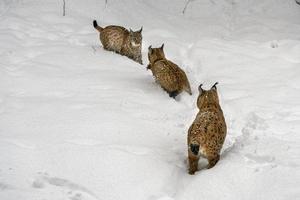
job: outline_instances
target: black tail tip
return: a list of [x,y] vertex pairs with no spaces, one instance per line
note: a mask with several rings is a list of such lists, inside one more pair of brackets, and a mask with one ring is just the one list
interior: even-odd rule
[[94,20],[93,23],[94,28],[96,28],[98,25],[96,20]]
[[176,99],[174,98],[179,94],[178,91],[171,91],[173,92],[169,92],[169,97]]
[[198,155],[199,151],[199,147],[201,147],[197,144],[190,144],[190,149],[191,151],[194,155]]

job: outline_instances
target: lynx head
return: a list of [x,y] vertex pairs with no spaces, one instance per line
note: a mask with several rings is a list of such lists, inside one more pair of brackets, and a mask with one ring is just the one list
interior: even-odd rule
[[156,61],[161,59],[165,59],[164,50],[163,52],[164,44],[162,44],[162,46],[158,48],[152,48],[151,44],[148,49],[148,58],[150,63],[154,63]]
[[198,87],[199,93],[199,95],[197,101],[197,105],[199,109],[211,106],[218,106],[219,104],[219,100],[217,90],[216,84],[217,86],[218,82],[216,82],[211,88],[210,90],[205,90],[202,88],[202,84]]
[[141,29],[137,31],[132,31],[131,28],[129,34],[130,42],[132,47],[141,47],[142,41],[142,31],[143,27],[141,27]]

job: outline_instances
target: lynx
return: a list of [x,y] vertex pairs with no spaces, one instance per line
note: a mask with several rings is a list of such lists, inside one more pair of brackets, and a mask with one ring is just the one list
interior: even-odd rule
[[149,64],[147,68],[151,70],[156,81],[166,92],[168,92],[170,97],[174,98],[184,90],[191,95],[193,95],[192,94],[189,82],[186,75],[184,71],[175,64],[172,62],[166,59],[163,48],[164,48],[164,44],[159,48],[152,48],[150,45],[148,49],[148,54]]
[[142,56],[141,52],[142,44],[142,27],[141,29],[137,31],[132,31],[130,28],[129,32],[126,28],[119,26],[115,26],[113,25],[103,28],[98,25],[96,20],[94,20],[93,23],[94,28],[98,30],[100,33],[100,40],[103,46],[103,48],[109,51],[113,51],[119,54],[126,56],[131,59],[141,64],[142,64]]
[[198,88],[200,93],[197,102],[197,106],[200,110],[197,115],[196,118],[190,127],[188,131],[188,136],[187,140],[188,146],[189,174],[193,174],[197,171],[198,165],[198,161],[201,155],[207,159],[209,164],[208,164],[207,168],[213,168],[219,160],[220,156],[220,152],[224,142],[226,135],[227,130],[225,121],[222,110],[219,104],[219,100],[216,87],[217,83],[215,83],[208,92],[202,88],[202,83]]

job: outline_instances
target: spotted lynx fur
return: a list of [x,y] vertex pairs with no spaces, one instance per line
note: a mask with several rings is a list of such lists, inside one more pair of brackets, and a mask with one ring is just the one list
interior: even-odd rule
[[188,148],[189,173],[193,174],[197,171],[198,165],[198,161],[201,155],[207,159],[209,163],[207,168],[212,168],[219,161],[221,148],[222,148],[226,135],[227,130],[225,121],[222,110],[219,104],[219,100],[217,92],[216,82],[211,89],[207,91],[202,88],[202,83],[199,87],[200,94],[197,100],[197,105],[200,110],[197,115],[196,118],[190,127],[188,131],[188,140],[187,138]]
[[172,62],[166,59],[163,49],[164,45],[163,45],[159,48],[152,48],[151,45],[148,49],[148,54],[149,62],[150,62],[147,68],[151,70],[156,81],[156,82],[160,84],[163,89],[169,93],[169,96],[174,98],[180,93],[184,90],[185,91],[191,95],[193,95],[192,94],[189,82],[186,75],[184,71],[175,64]]
[[96,20],[93,21],[94,28],[98,30],[100,33],[100,40],[102,44],[104,49],[111,51],[113,51],[119,54],[126,56],[131,59],[141,64],[142,64],[142,56],[141,52],[142,44],[142,27],[141,29],[137,31],[132,31],[130,28],[129,32],[126,28],[119,26],[115,26],[113,25],[103,28],[98,25]]

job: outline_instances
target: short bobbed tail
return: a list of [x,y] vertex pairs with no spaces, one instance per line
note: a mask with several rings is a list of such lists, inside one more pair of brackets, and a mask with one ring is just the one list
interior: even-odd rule
[[201,147],[197,144],[190,144],[190,149],[192,153],[196,156],[197,156],[199,152],[199,147]]

